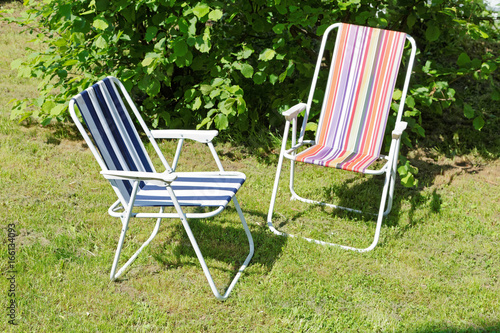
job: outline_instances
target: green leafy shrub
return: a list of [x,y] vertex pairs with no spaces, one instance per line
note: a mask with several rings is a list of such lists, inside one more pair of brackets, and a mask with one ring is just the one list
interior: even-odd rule
[[[472,96],[457,95],[457,85],[463,78],[481,83],[496,102],[500,97],[498,82],[498,30],[480,0],[386,0],[378,1],[356,0],[331,1],[319,0],[233,0],[219,1],[197,0],[115,0],[25,0],[26,14],[20,19],[9,18],[25,26],[35,35],[34,42],[46,45],[43,52],[31,51],[27,58],[14,61],[12,65],[22,76],[40,78],[40,98],[15,101],[12,117],[21,120],[31,117],[39,118],[44,125],[53,119],[64,120],[67,116],[67,102],[74,95],[105,76],[112,75],[121,79],[137,101],[145,118],[155,127],[217,128],[222,131],[231,128],[231,137],[243,139],[269,131],[280,131],[283,121],[280,112],[306,98],[321,37],[327,26],[335,22],[346,22],[408,32],[416,39],[419,52],[409,96],[406,101],[405,120],[409,121],[410,135],[404,135],[403,141],[408,147],[425,135],[422,119],[442,115],[448,112],[457,113],[470,120],[473,127],[479,130],[498,117],[497,113],[482,110]],[[406,163],[400,171],[405,185],[413,185],[415,169]],[[315,120],[319,110],[314,108],[311,120]],[[393,105],[395,110],[399,102],[397,93]],[[322,91],[318,91],[317,100],[321,99]]]

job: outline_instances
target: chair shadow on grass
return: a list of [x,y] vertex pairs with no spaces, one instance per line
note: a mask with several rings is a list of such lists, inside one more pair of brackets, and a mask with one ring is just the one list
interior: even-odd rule
[[409,332],[412,333],[446,333],[450,332],[459,333],[467,333],[500,332],[500,320],[491,321],[477,325],[473,324],[468,327],[455,327],[451,326],[449,322],[443,323],[434,323],[430,324],[426,327],[420,328]]
[[[229,284],[245,260],[249,252],[249,244],[244,230],[240,222],[235,222],[225,213],[220,216],[209,219],[188,219],[188,222],[209,269],[221,271],[227,274],[227,281],[216,281],[220,285]],[[168,234],[163,236],[161,240],[153,240],[151,254],[155,261],[166,269],[188,266],[200,266],[193,248],[181,222],[172,219],[165,222]],[[271,271],[274,264],[280,255],[283,247],[287,240],[281,237],[276,237],[265,228],[254,223],[249,223],[249,218],[256,219],[251,215],[261,215],[261,213],[243,210],[246,219],[254,242],[254,254],[248,265],[249,269],[245,270],[244,275],[252,274],[251,266],[256,265],[263,267],[266,272]],[[237,214],[235,208],[228,206],[225,211],[233,216]]]
[[[296,185],[295,188],[298,195],[308,198],[312,196],[322,201],[340,206],[361,210],[361,214],[340,209],[335,209],[320,205],[306,204],[304,210],[297,212],[292,216],[287,216],[285,220],[276,224],[279,230],[288,224],[292,224],[296,220],[309,214],[314,210],[321,210],[322,214],[333,217],[340,217],[348,222],[364,224],[368,226],[373,226],[374,233],[384,180],[384,176],[370,176],[341,170],[324,168],[326,172],[342,172],[349,174],[349,178],[324,185],[316,185],[307,183],[307,189]],[[399,176],[396,180],[391,212],[383,219],[382,226],[398,227],[398,231],[393,237],[402,238],[404,234],[418,225],[426,223],[424,218],[417,216],[416,212],[423,209],[435,214],[439,214],[441,210],[442,200],[439,190],[435,188],[426,193],[423,189],[432,185],[436,177],[453,168],[449,165],[440,165],[420,160],[412,160],[411,163],[423,171],[419,175],[419,187],[405,188],[400,182]],[[286,171],[284,170],[280,183],[288,182]],[[288,195],[289,191],[283,188],[278,191],[278,195]],[[383,234],[378,246],[383,245],[385,236]],[[401,220],[403,214],[408,215],[403,224]],[[274,209],[274,219],[280,210]],[[320,168],[313,165],[307,165],[306,167]],[[296,175],[297,181],[302,175]],[[307,237],[310,235],[301,235]]]

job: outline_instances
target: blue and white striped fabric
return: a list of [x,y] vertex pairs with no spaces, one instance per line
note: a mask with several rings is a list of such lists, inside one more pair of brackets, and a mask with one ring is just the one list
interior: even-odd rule
[[[74,98],[77,105],[97,148],[100,153],[103,160],[109,170],[154,172],[154,168],[148,156],[115,85],[109,78],[106,78],[86,90]],[[128,202],[132,189],[132,185],[130,181],[112,180],[112,185],[117,188],[123,199]]]
[[[108,170],[155,172],[153,165],[138,134],[115,84],[110,78],[106,78],[79,94],[74,99],[95,144]],[[172,187],[181,205],[188,206],[225,206],[231,199],[245,180],[245,175],[237,172],[236,176],[222,175],[218,173],[179,173],[179,177],[172,183]],[[165,187],[148,184],[141,182],[135,203],[136,206],[173,206],[172,201]],[[127,203],[130,199],[132,188],[132,181],[124,180],[109,180],[123,203]]]
[[[225,206],[237,192],[246,179],[244,173],[238,173],[234,176],[221,175],[217,173],[176,173],[178,176],[175,181],[171,184],[177,199],[182,206]],[[136,206],[173,206],[172,200],[163,186],[147,184],[138,192],[135,203]]]

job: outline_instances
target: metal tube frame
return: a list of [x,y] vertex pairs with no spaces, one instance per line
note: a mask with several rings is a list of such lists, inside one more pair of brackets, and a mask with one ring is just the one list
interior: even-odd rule
[[[302,197],[297,194],[294,189],[295,163],[296,151],[301,147],[307,144],[314,144],[316,141],[304,141],[305,131],[320,68],[328,36],[332,30],[339,27],[341,23],[336,23],[327,28],[324,34],[321,45],[304,116],[298,142],[296,138],[297,134],[297,116],[286,120],[285,127],[275,179],[273,187],[271,200],[268,212],[267,223],[270,230],[277,235],[283,236],[296,237],[296,235],[288,234],[278,230],[274,226],[272,222],[272,217],[277,194],[280,176],[284,158],[288,158],[291,162],[290,171],[290,179],[289,188],[292,195],[291,200],[299,200],[308,203],[317,204],[358,213],[363,211],[308,199]],[[389,214],[392,208],[394,188],[395,186],[396,172],[400,142],[400,137],[392,139],[389,155],[384,157],[387,161],[379,170],[366,170],[364,174],[380,175],[385,174],[384,186],[383,186],[374,237],[372,243],[367,248],[359,248],[326,242],[301,236],[305,240],[322,245],[336,246],[348,250],[360,252],[367,252],[373,250],[379,241],[380,234],[383,217]],[[408,64],[401,98],[401,102],[397,113],[396,124],[402,121],[402,116],[410,78],[416,53],[416,44],[414,40],[410,35],[405,36],[411,45],[411,52]],[[291,148],[286,149],[290,127],[291,122],[292,126]]]

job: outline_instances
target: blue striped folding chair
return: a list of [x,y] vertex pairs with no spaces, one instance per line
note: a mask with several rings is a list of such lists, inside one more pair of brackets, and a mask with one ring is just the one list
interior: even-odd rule
[[[285,130],[267,220],[269,228],[278,235],[288,235],[274,228],[272,218],[282,165],[284,157],[291,160],[290,189],[293,198],[308,203],[324,205],[356,212],[361,211],[307,199],[297,195],[294,189],[294,173],[296,161],[373,175],[385,175],[385,179],[374,238],[370,246],[366,248],[358,248],[331,243],[303,237],[307,240],[324,245],[335,245],[343,248],[362,252],[371,250],[378,244],[382,218],[391,211],[401,135],[408,124],[402,120],[403,110],[416,50],[415,42],[409,35],[399,32],[338,23],[330,26],[324,33],[307,103],[299,103],[283,113],[286,119]],[[304,140],[305,131],[314,96],[319,72],[323,65],[325,47],[332,29],[337,29],[337,35],[315,140]],[[380,155],[381,148],[392,99],[406,41],[410,41],[411,49],[395,126],[392,132],[392,142],[387,156]],[[305,111],[300,133],[297,140],[297,115]],[[380,169],[370,168],[373,163],[380,159],[386,161]],[[290,127],[292,123],[291,148],[286,148]]]
[[[69,108],[71,116],[86,142],[102,169],[101,173],[111,184],[119,199],[107,210],[111,216],[121,218],[122,228],[110,275],[111,280],[117,279],[157,234],[162,218],[180,218],[202,267],[212,291],[217,299],[224,300],[228,297],[253,255],[254,251],[253,239],[235,195],[245,180],[245,174],[238,172],[225,172],[211,140],[219,133],[217,131],[181,130],[149,130],[122,83],[114,77],[107,77],[76,96],[70,101]],[[240,218],[249,243],[249,253],[239,270],[224,294],[220,294],[215,284],[202,254],[188,223],[188,218],[205,218],[214,216],[222,211],[232,199]],[[215,172],[175,172],[183,144],[185,139],[207,144],[219,169]],[[131,217],[157,219],[152,234],[117,272],[117,267],[129,223]],[[131,118],[128,110],[132,111],[159,157],[166,170],[161,173],[156,172]],[[155,139],[179,139],[172,166],[166,161]],[[194,209],[193,212],[184,213],[185,207],[208,207],[208,212]],[[139,207],[159,207],[159,213],[150,213]],[[76,115],[77,108],[83,121]]]

